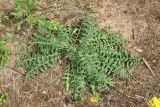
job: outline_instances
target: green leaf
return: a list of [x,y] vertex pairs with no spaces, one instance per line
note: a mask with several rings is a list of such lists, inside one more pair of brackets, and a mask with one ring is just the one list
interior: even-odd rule
[[12,39],[13,38],[13,34],[11,33],[6,33],[2,39],[3,41],[7,41]]

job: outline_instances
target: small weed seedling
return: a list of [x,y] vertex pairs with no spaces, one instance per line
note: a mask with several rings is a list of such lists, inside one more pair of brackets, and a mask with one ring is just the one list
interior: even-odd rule
[[34,0],[15,0],[15,3],[16,7],[15,12],[12,13],[12,15],[19,17],[25,16],[29,16],[27,15],[32,14],[32,12],[36,9],[36,5]]
[[15,10],[11,13],[11,16],[15,16],[13,17],[17,20],[14,22],[17,22],[17,25],[18,31],[21,30],[22,27],[26,21],[29,16],[33,14],[31,13],[35,12],[33,11],[36,10],[37,6],[37,4],[35,0],[14,0],[14,2],[16,6]]
[[4,37],[0,39],[0,68],[4,67],[4,66],[6,63],[7,62],[10,51],[8,47],[5,45],[7,41],[11,39],[12,38],[12,34],[8,33],[7,33],[3,36]]
[[0,106],[1,106],[5,103],[9,96],[8,93],[4,92],[2,93],[0,93]]

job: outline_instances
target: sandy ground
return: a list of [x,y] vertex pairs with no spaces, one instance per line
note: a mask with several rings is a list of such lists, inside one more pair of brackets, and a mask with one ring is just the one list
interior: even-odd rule
[[[26,42],[30,36],[30,32],[26,29],[20,33],[16,33],[15,26],[14,23],[8,24],[9,29],[4,30],[0,30],[1,35],[2,34],[7,31],[11,31],[14,32],[14,39],[7,44],[11,50],[11,54],[8,63],[4,69],[0,70],[0,91],[6,91],[10,93],[10,97],[5,107],[146,107],[146,102],[154,96],[160,96],[160,31],[160,0],[102,0],[97,3],[96,7],[92,10],[87,9],[85,8],[94,0],[90,0],[91,2],[87,2],[87,0],[82,0],[81,2],[76,0],[71,0],[62,6],[54,4],[62,3],[62,0],[58,1],[46,0],[41,0],[43,8],[38,10],[35,14],[39,14],[47,16],[50,19],[55,19],[59,20],[63,23],[68,24],[73,24],[86,15],[93,15],[99,18],[102,23],[98,27],[103,27],[107,25],[111,26],[112,31],[118,31],[122,32],[125,37],[129,39],[132,43],[131,50],[137,51],[147,62],[151,67],[155,75],[154,77],[150,70],[149,70],[144,63],[136,67],[129,71],[130,79],[128,80],[116,80],[115,88],[103,91],[103,100],[96,104],[92,104],[88,101],[81,103],[76,104],[70,101],[70,99],[66,96],[61,77],[62,77],[63,73],[63,67],[61,63],[56,64],[54,68],[47,72],[41,75],[34,79],[32,79],[27,82],[22,82],[22,76],[24,72],[24,69],[15,70],[14,67],[15,62],[18,58],[18,54],[21,43]],[[6,0],[0,0],[0,16],[4,16],[8,12],[13,9],[14,5]]]

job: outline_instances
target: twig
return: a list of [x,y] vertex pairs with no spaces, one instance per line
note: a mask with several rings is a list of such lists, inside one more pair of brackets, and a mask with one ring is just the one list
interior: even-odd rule
[[145,58],[142,58],[143,61],[147,67],[151,72],[154,77],[155,75],[155,74],[152,69],[151,67]]
[[135,95],[136,98],[140,98],[144,100],[146,99],[144,97],[139,95]]
[[134,28],[133,30],[132,28],[132,38],[134,41],[135,37]]
[[135,101],[142,102],[137,99],[137,98],[126,95],[126,94],[115,89],[113,89],[113,90],[122,95],[130,99],[137,100]]
[[145,96],[145,103],[147,103],[147,100],[149,96],[150,93],[149,90]]

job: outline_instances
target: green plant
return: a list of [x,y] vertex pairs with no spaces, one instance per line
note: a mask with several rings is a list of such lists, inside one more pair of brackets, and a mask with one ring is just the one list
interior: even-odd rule
[[1,106],[5,103],[9,96],[9,94],[5,92],[1,93],[0,94],[0,106]]
[[31,14],[32,14],[32,13],[36,8],[36,4],[34,0],[15,0],[15,3],[16,7],[15,12],[12,13],[13,15],[18,17],[27,16]]
[[35,16],[29,15],[27,19],[28,25],[29,23],[31,30],[34,26],[34,28],[38,28],[38,30],[41,34],[42,32],[45,33],[50,33],[59,29],[60,27],[60,23],[56,21],[49,21],[45,18],[47,17],[41,16]]
[[125,72],[125,68],[129,68],[138,63],[140,59],[138,55],[129,53],[125,48],[129,42],[125,39],[124,39],[120,33],[115,33],[109,32],[109,28],[97,29],[98,21],[96,18],[91,17],[87,17],[80,21],[80,22],[74,30],[70,27],[64,27],[57,22],[48,21],[44,18],[37,18],[31,17],[28,21],[32,27],[37,29],[38,33],[36,33],[32,39],[31,45],[29,45],[29,49],[32,49],[28,52],[31,54],[25,56],[22,61],[19,62],[18,66],[24,66],[27,70],[27,71],[24,77],[28,79],[30,77],[48,69],[51,65],[61,57],[67,59],[67,64],[66,69],[64,74],[64,78],[66,89],[69,94],[73,100],[73,101],[82,100],[85,98],[85,91],[87,86],[94,96],[99,96],[98,92],[98,88],[112,87],[114,83],[113,83],[112,79],[116,77],[121,78],[126,78],[127,76]]
[[6,41],[10,40],[12,38],[12,34],[8,33],[6,33],[0,41],[0,68],[2,68],[6,63],[7,62],[10,51],[8,47],[4,44],[6,44]]
[[113,33],[109,32],[108,28],[100,29],[97,28],[98,23],[97,19],[96,19],[92,17],[88,17],[79,22],[78,29],[78,30],[76,38],[79,38],[77,42],[78,47],[74,54],[73,53],[72,58],[69,58],[69,63],[68,68],[66,72],[66,78],[65,76],[67,91],[68,89],[71,96],[72,96],[73,100],[76,100],[83,99],[85,90],[85,85],[89,87],[93,94],[96,93],[98,88],[104,88],[108,87],[113,86],[112,78],[117,77],[126,77],[125,68],[129,68],[133,66],[135,64],[139,62],[139,60],[138,55],[134,54],[129,54],[129,52],[125,49],[126,45],[127,47],[128,41],[124,39],[120,33]]
[[3,30],[7,27],[5,25],[0,22],[0,30]]
[[29,16],[31,16],[35,9],[36,9],[37,5],[36,1],[34,0],[14,0],[15,6],[16,6],[14,11],[12,13],[11,11],[11,16],[12,14],[15,18],[16,19],[15,22],[17,22],[17,27],[19,32],[22,28],[22,27],[26,22]]
[[[69,33],[69,28],[67,28],[61,27],[59,23],[55,21],[49,21],[45,19],[47,18],[41,17],[33,17],[31,16],[28,20],[29,24],[33,29],[33,25],[36,31],[37,29],[37,33],[35,33],[31,43],[28,47],[27,50],[32,52],[29,52],[29,55],[24,56],[20,62],[17,62],[16,67],[24,66],[27,70],[26,74],[24,75],[25,79],[26,80],[31,77],[45,71],[53,66],[53,63],[57,61],[59,59],[60,55],[59,53],[64,49],[66,44],[64,44],[62,40],[60,42],[60,36],[55,37],[55,35],[59,35],[59,33],[62,37],[64,34],[64,37],[68,37]],[[62,32],[63,35],[61,35]],[[31,49],[35,48],[34,49],[34,50]]]

